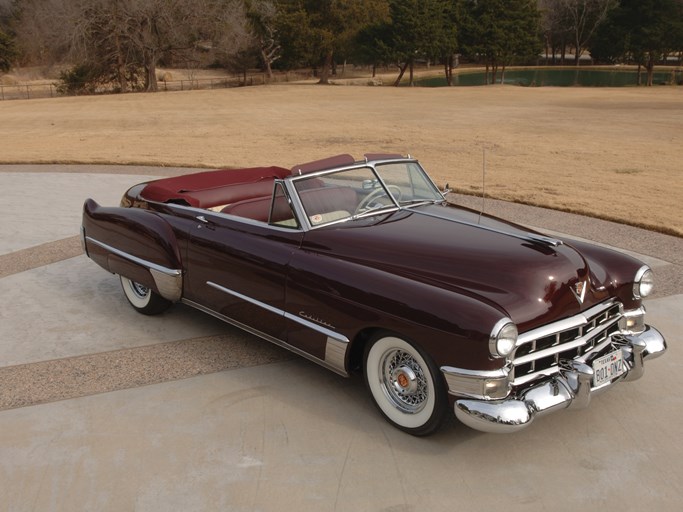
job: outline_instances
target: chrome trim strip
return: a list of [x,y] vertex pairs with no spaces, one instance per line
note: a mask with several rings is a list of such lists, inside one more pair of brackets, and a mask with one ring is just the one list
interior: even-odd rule
[[224,287],[216,283],[207,280],[206,284],[211,287],[220,291],[244,300],[278,315],[283,316],[285,312],[284,311],[252,298],[230,289]]
[[132,262],[145,268],[149,271],[157,287],[159,294],[166,299],[176,303],[182,297],[182,270],[178,269],[171,269],[148,261],[115,248],[86,235],[85,239],[113,254]]
[[88,256],[86,241],[85,227],[81,224],[80,231],[80,240],[82,249],[84,253]]
[[346,354],[349,346],[348,342],[343,342],[328,336],[325,351],[325,362],[331,367],[337,368],[337,372],[343,375],[347,375],[345,368]]
[[595,316],[612,307],[618,302],[614,298],[592,307],[587,310],[572,317],[560,320],[523,333],[519,334],[516,348],[522,345],[543,337],[574,328],[586,324],[591,317]]
[[151,270],[156,270],[156,271],[173,277],[181,275],[181,270],[168,268],[129,254],[90,237],[88,235],[85,239],[117,255],[142,266],[146,267]]
[[207,280],[207,285],[227,294],[237,297],[259,307],[309,328],[315,330],[336,341],[347,344],[351,341],[344,335],[305,319],[292,314],[248,296],[222,286]]
[[164,203],[156,201],[148,201],[146,202],[167,207],[176,208],[194,213],[201,213],[201,216],[209,216],[209,219],[204,219],[212,223],[210,216],[217,216],[220,218],[225,218],[245,224],[260,227],[267,227],[278,231],[289,232],[300,232],[304,230],[300,227],[294,228],[284,227],[257,220],[226,213],[190,206],[172,203]]
[[179,274],[176,276],[161,272],[151,267],[149,271],[155,282],[160,295],[170,301],[177,302],[182,297],[182,281]]
[[529,233],[522,235],[480,224],[438,215],[434,213],[415,210],[411,210],[418,214],[440,219],[471,227],[478,228],[487,231],[508,236],[530,242],[556,247],[564,244],[561,240],[531,233]]
[[347,344],[350,340],[345,336],[337,332],[319,325],[315,323],[292,314],[284,311],[284,317],[289,320],[293,321],[311,329],[319,332],[333,339],[333,340]]
[[608,322],[604,323],[575,340],[569,342],[561,343],[543,350],[533,352],[529,354],[513,359],[514,365],[520,365],[539,359],[547,357],[585,345],[587,340],[598,336],[619,321],[619,317],[617,317]]
[[560,369],[558,366],[553,366],[553,367],[515,378],[511,384],[517,388],[526,384],[532,381],[538,380],[540,378],[550,377],[559,373]]
[[284,341],[262,332],[204,306],[189,299],[184,298],[180,301],[187,305],[243,330],[303,357],[345,377],[349,377],[348,373],[343,367],[339,367],[334,359],[330,362],[326,360],[322,360]]

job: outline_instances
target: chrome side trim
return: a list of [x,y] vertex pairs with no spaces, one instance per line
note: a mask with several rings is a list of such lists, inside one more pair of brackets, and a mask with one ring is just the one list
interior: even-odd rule
[[85,227],[81,225],[80,230],[80,240],[83,252],[88,256],[86,241]]
[[346,355],[349,346],[348,342],[343,342],[328,336],[327,340],[325,354],[325,361],[329,366],[331,368],[336,368],[336,372],[342,375],[348,375],[345,368]]
[[[284,341],[262,332],[238,321],[226,316],[200,304],[185,298],[180,301],[191,307],[208,314],[216,318],[241,329],[276,345],[286,349],[334,372],[345,377],[349,377],[348,372],[344,369],[343,365],[340,367],[338,363],[339,357],[332,357],[331,361],[327,361],[327,349],[326,352],[326,359],[322,360]],[[328,345],[330,341],[328,338]]]
[[324,327],[295,315],[285,312],[284,315],[286,319],[293,321],[311,329],[319,332],[327,336],[335,341],[343,343],[348,344],[350,340],[345,336],[339,333]]
[[222,292],[241,299],[260,307],[278,315],[283,316],[285,312],[284,311],[252,298],[230,289],[224,287],[216,283],[209,281],[205,282],[209,286]]
[[452,222],[463,225],[480,229],[491,232],[508,236],[533,243],[555,247],[562,245],[564,244],[561,240],[541,235],[531,233],[519,234],[488,226],[444,216],[433,213],[416,210],[412,210],[413,212],[418,214]]
[[181,299],[182,291],[182,270],[178,269],[171,269],[154,263],[127,253],[86,235],[85,239],[113,254],[146,268],[152,276],[158,289],[160,295],[168,300],[175,302]]
[[180,272],[172,275],[164,272],[161,272],[154,268],[150,268],[149,271],[154,280],[160,295],[170,301],[177,302],[182,297],[182,280]]
[[234,296],[264,309],[268,311],[305,326],[311,329],[319,332],[334,340],[345,344],[349,344],[349,339],[345,336],[339,333],[310,321],[277,308],[253,298],[222,286],[207,280],[207,285],[227,294]]

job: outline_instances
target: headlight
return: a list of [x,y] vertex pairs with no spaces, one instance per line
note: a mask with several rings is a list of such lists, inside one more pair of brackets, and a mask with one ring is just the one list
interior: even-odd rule
[[633,289],[633,294],[636,299],[646,298],[652,292],[654,285],[654,278],[653,273],[649,267],[643,266],[637,272],[634,280]]
[[498,358],[502,358],[506,357],[512,352],[515,347],[518,335],[517,326],[508,318],[503,318],[496,323],[491,333],[489,343],[489,349],[492,356]]

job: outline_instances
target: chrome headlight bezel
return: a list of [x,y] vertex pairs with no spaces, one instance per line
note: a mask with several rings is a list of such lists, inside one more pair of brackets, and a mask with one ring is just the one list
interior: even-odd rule
[[494,326],[491,332],[489,340],[489,350],[492,357],[497,358],[507,358],[515,349],[518,336],[518,331],[516,326],[510,318],[505,317],[499,320]]
[[643,265],[637,272],[634,278],[633,287],[633,296],[637,299],[641,299],[649,296],[654,288],[654,274],[648,265]]

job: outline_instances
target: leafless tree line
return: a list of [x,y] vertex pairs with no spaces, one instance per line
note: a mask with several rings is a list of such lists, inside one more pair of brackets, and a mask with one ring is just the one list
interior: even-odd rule
[[596,31],[608,16],[610,10],[616,7],[618,0],[539,0],[539,9],[542,15],[542,21],[546,50],[546,55],[551,54],[554,61],[558,54],[563,62],[568,47],[574,50],[574,63],[578,65],[581,55]]
[[149,91],[157,91],[157,67],[162,63],[193,68],[207,65],[211,60],[237,64],[260,53],[268,66],[277,55],[267,35],[275,9],[272,3],[264,0],[19,0],[17,38],[24,56],[39,62],[69,62],[78,63],[76,78],[92,83],[114,83],[121,92],[139,88]]

